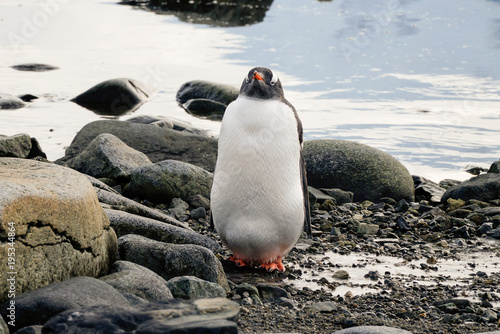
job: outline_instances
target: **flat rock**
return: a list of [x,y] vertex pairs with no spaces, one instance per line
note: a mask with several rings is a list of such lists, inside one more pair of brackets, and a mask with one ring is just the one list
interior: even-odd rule
[[211,282],[206,281],[194,276],[180,276],[172,278],[166,284],[174,296],[175,298],[188,299],[211,298],[217,298],[215,297],[226,298],[226,291],[218,284]]
[[24,101],[17,97],[8,94],[2,93],[0,93],[0,110],[3,109],[17,109],[22,108],[26,105]]
[[486,173],[479,175],[461,183],[448,188],[442,197],[441,203],[447,203],[448,199],[460,199],[466,201],[473,199],[486,202],[492,200],[500,198],[500,174],[494,173]]
[[137,235],[130,234],[118,238],[120,259],[136,263],[151,270],[167,280],[179,276],[195,276],[204,280],[216,283],[223,287],[227,291],[229,291],[229,286],[221,263],[217,258],[212,251],[204,247],[196,245],[182,245],[170,244],[153,240]]
[[[8,239],[8,232],[15,230],[15,270],[17,274],[16,284],[17,294],[36,289],[57,281],[63,280],[76,276],[87,276],[96,277],[107,273],[117,253],[117,240],[115,232],[110,228],[110,222],[100,205],[93,187],[85,176],[71,169],[48,163],[16,158],[0,158],[0,223],[0,258],[7,259]],[[3,283],[0,287],[1,302],[5,301],[7,296],[7,286]],[[0,273],[10,272],[7,261],[0,261]]]
[[129,294],[130,294],[151,302],[166,300],[174,298],[171,292],[167,286],[167,281],[152,271],[146,268],[131,262],[123,261],[118,261],[113,264],[111,271],[111,274],[101,277],[100,280],[112,286],[122,293],[127,298]]
[[358,326],[356,327],[348,328],[338,331],[332,332],[338,334],[412,334],[411,332],[397,328],[390,327],[384,326]]
[[179,89],[176,96],[178,102],[182,104],[186,103],[188,100],[197,99],[206,99],[221,103],[227,106],[230,103],[236,99],[240,90],[232,86],[211,82],[209,81],[195,80],[183,84]]
[[[89,277],[75,277],[66,281],[54,283],[39,289],[35,290],[16,296],[16,326],[11,329],[34,325],[41,325],[54,316],[67,310],[84,307],[98,305],[129,306],[129,302],[125,299],[119,291],[107,284],[97,279]],[[7,304],[3,304],[0,312],[3,317]]]
[[236,322],[239,314],[239,305],[224,298],[213,298],[211,299],[200,299],[192,301],[182,300],[171,300],[139,305],[134,307],[112,306],[97,306],[64,312],[56,316],[46,323],[43,328],[43,333],[51,334],[82,333],[123,333],[127,332],[159,334],[168,333],[186,334],[191,333],[222,334],[238,334]]
[[139,81],[133,79],[123,78],[118,78],[105,81],[94,86],[77,96],[71,100],[81,106],[99,114],[108,115],[118,115],[135,110],[147,100],[150,94],[150,88]]
[[66,149],[65,156],[57,162],[67,162],[83,151],[94,138],[103,133],[109,133],[119,138],[127,145],[140,152],[144,153],[154,163],[165,160],[170,159],[186,162],[200,167],[209,171],[213,171],[215,164],[217,152],[217,141],[213,138],[206,137],[192,134],[154,125],[137,123],[127,121],[105,120],[101,120],[92,122],[86,125],[77,133],[70,146]]
[[94,138],[86,148],[78,155],[73,159],[68,162],[68,166],[74,169],[97,178],[108,178],[118,180],[124,180],[128,179],[132,170],[136,168],[152,164],[148,157],[143,153],[136,150],[128,146],[115,136],[111,134],[103,133]]
[[180,198],[187,201],[193,196],[198,194],[209,198],[213,179],[213,174],[199,167],[183,162],[172,160],[166,160],[152,165],[145,166],[132,170],[130,177],[130,183],[124,188],[124,195],[132,198],[137,197],[148,200],[155,203],[169,203],[174,198]]
[[353,201],[360,202],[367,200],[378,203],[382,197],[389,197],[397,201],[401,199],[414,201],[414,186],[412,177],[404,166],[390,155],[377,149],[361,144],[348,141],[328,139],[312,140],[304,142],[303,152],[306,165],[308,184],[313,187],[320,188],[339,188],[343,190],[353,192]]
[[417,201],[423,200],[427,200],[436,203],[440,203],[442,197],[446,190],[438,185],[438,184],[432,181],[422,177],[418,176],[413,176],[415,187],[415,197]]
[[9,157],[24,158],[28,157],[32,147],[31,137],[28,134],[23,133],[10,136],[0,135],[0,157]]
[[205,247],[215,252],[220,249],[220,245],[215,241],[208,237],[186,229],[171,225],[167,223],[115,210],[104,209],[111,223],[111,225],[119,237],[129,234],[134,234],[143,236],[147,238],[168,243],[183,244],[193,244]]
[[41,72],[55,70],[60,68],[52,65],[36,63],[26,63],[24,64],[20,64],[12,66],[12,68],[20,71],[24,71]]

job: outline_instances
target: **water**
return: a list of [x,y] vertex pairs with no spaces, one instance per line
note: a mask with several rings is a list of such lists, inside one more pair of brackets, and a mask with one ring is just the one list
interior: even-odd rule
[[[42,97],[23,110],[0,110],[0,134],[10,135],[25,132],[37,138],[51,160],[61,157],[77,131],[85,124],[103,117],[67,101],[100,81],[120,77],[129,77],[145,82],[155,90],[155,95],[132,115],[163,115],[185,120],[217,134],[221,123],[195,118],[185,113],[175,102],[175,93],[182,83],[196,78],[239,86],[247,71],[255,65],[271,67],[284,83],[286,97],[295,105],[303,122],[306,139],[329,138],[352,140],[378,148],[396,157],[413,173],[438,181],[444,178],[464,179],[471,176],[462,171],[469,165],[487,167],[500,157],[500,66],[500,2],[485,0],[458,0],[453,2],[380,0],[346,1],[284,0],[266,1],[270,8],[256,14],[256,23],[240,26],[236,23],[220,24],[203,16],[174,13],[163,15],[110,1],[94,0],[3,0],[0,6],[0,92],[16,95],[30,93]],[[61,67],[55,71],[37,73],[16,71],[9,66],[30,62],[45,63]]]

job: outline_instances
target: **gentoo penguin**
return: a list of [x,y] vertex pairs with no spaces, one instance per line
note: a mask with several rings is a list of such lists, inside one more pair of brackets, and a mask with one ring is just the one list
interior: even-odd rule
[[237,99],[229,104],[223,117],[218,144],[218,154],[211,193],[211,203],[213,223],[222,241],[234,254],[230,259],[238,266],[260,266],[269,271],[277,270],[286,271],[281,260],[295,246],[304,228],[310,233],[310,222],[308,193],[304,162],[302,154],[302,125],[295,109],[285,98],[280,80],[267,68],[257,67],[250,70],[243,82]]

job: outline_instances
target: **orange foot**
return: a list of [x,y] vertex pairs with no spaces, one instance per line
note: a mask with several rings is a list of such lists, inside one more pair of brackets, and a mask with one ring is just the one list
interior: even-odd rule
[[260,267],[265,269],[269,272],[276,270],[283,272],[285,272],[285,268],[282,263],[281,261],[281,257],[278,257],[274,262],[268,263],[262,263]]
[[242,260],[240,259],[236,259],[234,256],[230,256],[228,260],[232,262],[234,262],[237,267],[244,267],[248,265]]

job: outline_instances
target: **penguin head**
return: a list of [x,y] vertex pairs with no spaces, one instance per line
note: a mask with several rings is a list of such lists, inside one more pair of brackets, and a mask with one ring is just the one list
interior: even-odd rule
[[256,67],[251,69],[242,84],[240,91],[240,95],[254,99],[267,100],[276,100],[284,98],[284,95],[282,85],[280,81],[270,69],[262,67]]

